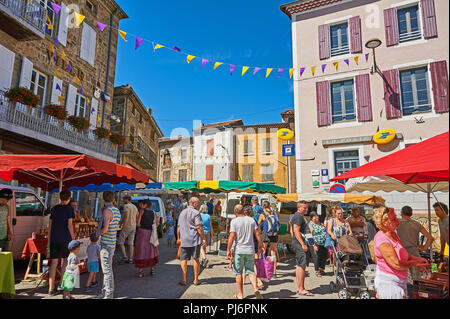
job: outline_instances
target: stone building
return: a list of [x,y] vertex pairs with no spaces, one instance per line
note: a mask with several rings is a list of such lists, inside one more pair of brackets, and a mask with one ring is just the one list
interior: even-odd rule
[[[117,147],[106,141],[98,140],[93,132],[99,126],[110,126],[118,39],[117,29],[121,20],[128,17],[114,0],[65,0],[59,3],[61,8],[58,15],[48,0],[0,0],[0,104],[0,153],[31,154],[84,154],[115,162],[117,158]],[[80,133],[67,123],[60,123],[43,112],[44,107],[50,104],[65,105],[69,115],[81,116],[89,120],[90,128],[86,133]],[[11,87],[25,87],[30,89],[41,98],[41,104],[35,109],[31,110],[18,103],[9,102],[3,94]],[[74,11],[86,17],[78,27]],[[101,31],[98,22],[107,26]]]
[[193,137],[175,137],[159,138],[159,167],[158,171],[159,177],[159,181],[164,182],[169,182],[188,181],[193,180]]
[[112,122],[111,131],[122,135],[126,137],[125,145],[119,147],[118,162],[123,165],[131,167],[148,174],[153,182],[158,182],[158,158],[156,154],[158,154],[158,141],[164,135],[153,117],[151,108],[146,108],[131,86],[128,84],[119,87],[115,87],[112,114],[119,119],[117,123]]

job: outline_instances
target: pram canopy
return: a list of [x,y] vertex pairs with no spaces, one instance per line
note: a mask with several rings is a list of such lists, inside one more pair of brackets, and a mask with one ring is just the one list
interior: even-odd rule
[[348,235],[344,235],[338,239],[338,247],[339,251],[343,254],[350,255],[362,255],[363,251],[358,241],[355,237]]

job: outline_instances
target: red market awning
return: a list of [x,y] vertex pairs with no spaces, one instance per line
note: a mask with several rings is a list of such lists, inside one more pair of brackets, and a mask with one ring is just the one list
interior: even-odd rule
[[0,155],[0,178],[6,181],[16,180],[20,183],[42,188],[47,191],[55,189],[64,189],[75,186],[82,187],[90,184],[99,185],[106,183],[116,184],[125,183],[129,184],[144,183],[148,183],[149,176],[137,170],[111,162],[84,155]]
[[330,181],[339,181],[357,177],[380,176],[385,176],[393,178],[405,184],[416,184],[433,183],[449,181],[449,131],[429,139],[386,156],[354,169],[334,178]]

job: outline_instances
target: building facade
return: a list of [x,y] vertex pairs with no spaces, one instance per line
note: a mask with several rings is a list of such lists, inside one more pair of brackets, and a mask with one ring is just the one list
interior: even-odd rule
[[[84,154],[115,162],[117,157],[117,147],[108,142],[97,139],[93,131],[100,126],[110,127],[112,105],[110,101],[113,95],[118,37],[116,30],[119,25],[119,21],[128,17],[114,0],[85,0],[81,1],[65,0],[60,3],[61,9],[57,15],[49,0],[0,0],[0,104],[0,148],[2,153],[31,154]],[[86,118],[89,122],[89,130],[83,134],[79,132],[66,122],[61,124],[54,118],[44,113],[44,107],[50,104],[65,105],[68,114]],[[8,101],[4,94],[7,90],[16,87],[24,87],[30,89],[41,98],[40,106],[32,110],[21,104]],[[78,27],[74,21],[74,11],[86,16],[84,20]],[[102,32],[97,25],[97,20],[105,23],[108,27]]]
[[189,181],[193,180],[193,137],[175,137],[159,138],[159,160],[158,171],[159,181],[164,182],[176,182]]
[[[338,0],[319,1],[303,0],[282,5],[280,9],[291,18],[293,41],[293,67],[298,70],[302,67],[327,65],[324,72],[317,71],[314,76],[306,70],[302,76],[296,71],[294,81],[297,182],[297,192],[327,191],[331,185],[328,180],[349,170],[449,130],[448,62],[449,58],[449,2],[437,0],[356,0],[352,1]],[[414,208],[420,210],[426,208],[426,195],[417,195],[405,194],[383,194],[389,205],[397,209],[407,203],[417,204]],[[393,129],[396,133],[394,141],[383,145],[374,143],[373,136],[382,129]],[[382,41],[381,45],[375,49],[375,56],[371,56],[372,50],[365,47],[366,42],[374,37]],[[369,58],[366,64],[364,58],[368,52]],[[334,61],[339,63],[337,70],[333,65]],[[359,64],[353,59],[359,55]],[[373,61],[376,56],[376,68]]]
[[110,131],[125,136],[125,144],[119,147],[118,162],[123,165],[134,168],[147,174],[153,182],[158,181],[158,151],[159,139],[164,135],[152,115],[152,108],[146,108],[131,86],[129,84],[114,88],[114,94],[112,114],[118,119],[115,123],[113,120]]

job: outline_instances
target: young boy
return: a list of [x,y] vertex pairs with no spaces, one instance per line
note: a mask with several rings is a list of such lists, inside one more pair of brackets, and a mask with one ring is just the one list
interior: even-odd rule
[[174,235],[174,223],[173,219],[169,219],[168,224],[169,225],[168,230],[167,240],[168,242],[168,247],[172,247]]
[[88,259],[87,264],[89,275],[85,290],[88,292],[94,287],[98,285],[98,281],[96,280],[96,276],[99,271],[99,267],[100,253],[101,247],[97,243],[99,239],[95,232],[90,235],[91,244],[87,247],[87,251]]
[[68,246],[70,253],[68,257],[68,263],[63,278],[62,282],[63,294],[63,299],[75,299],[71,294],[73,288],[79,288],[79,266],[84,266],[84,262],[80,264],[77,254],[79,252],[81,243],[76,240],[72,240]]

